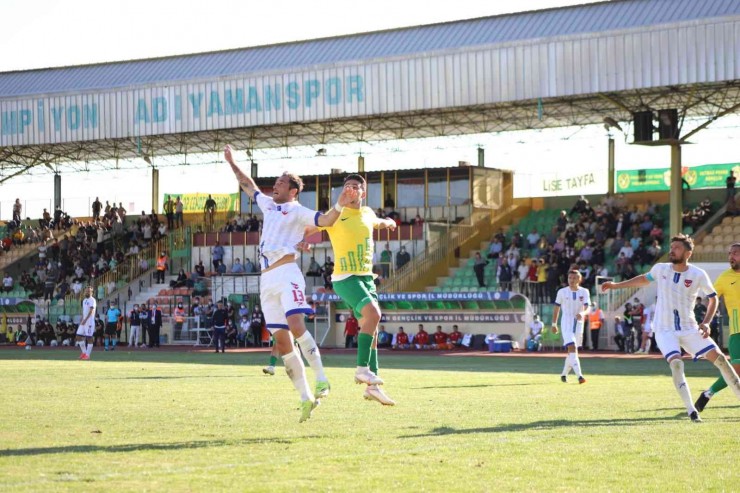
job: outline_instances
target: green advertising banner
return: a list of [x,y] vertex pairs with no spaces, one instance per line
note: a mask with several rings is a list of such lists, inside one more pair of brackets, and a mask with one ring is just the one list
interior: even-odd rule
[[174,201],[179,196],[183,204],[183,213],[203,212],[205,207],[205,203],[209,195],[216,201],[217,206],[216,208],[217,212],[232,211],[237,211],[239,203],[239,193],[227,194],[218,194],[196,193],[192,194],[165,193],[163,202],[167,201],[170,196]]
[[[616,173],[617,192],[622,193],[653,191],[667,191],[670,187],[670,167],[645,170],[623,170]],[[727,164],[713,164],[682,168],[682,177],[692,189],[724,188],[726,185],[725,181],[731,171],[740,178],[740,163],[729,163]]]

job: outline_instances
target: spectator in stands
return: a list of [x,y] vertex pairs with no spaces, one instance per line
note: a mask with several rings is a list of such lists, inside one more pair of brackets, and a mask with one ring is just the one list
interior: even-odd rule
[[417,333],[414,335],[413,344],[414,348],[418,350],[422,350],[429,349],[429,335],[424,329],[423,324],[419,324]]
[[215,271],[218,271],[218,267],[223,263],[224,251],[223,245],[222,247],[217,239],[215,246],[212,249],[212,260],[213,266]]
[[245,261],[244,266],[244,270],[246,274],[252,274],[257,272],[257,268],[256,264],[251,261],[248,257]]
[[355,317],[352,311],[350,311],[347,318],[345,325],[344,333],[345,339],[345,348],[352,348],[357,347],[357,338],[359,327],[359,322]]
[[248,336],[250,332],[250,324],[249,315],[246,313],[240,316],[239,329],[237,336],[237,341],[241,343],[246,347],[247,345]]
[[262,331],[265,324],[265,318],[263,313],[261,310],[259,305],[255,305],[250,318],[250,326],[253,336],[253,343],[255,347],[260,347],[262,343]]
[[176,280],[170,282],[170,287],[173,288],[178,288],[187,287],[188,281],[187,275],[186,274],[183,269],[180,269],[178,276]]
[[423,226],[424,222],[424,219],[418,214],[417,213],[415,217],[410,223],[412,226],[419,227]]
[[175,199],[175,227],[183,227],[184,225],[183,213],[184,209],[184,205],[179,196]]
[[490,259],[498,259],[501,254],[503,250],[503,245],[501,241],[498,237],[494,237],[489,247],[487,257]]
[[444,332],[443,331],[442,327],[438,325],[434,334],[433,333],[432,348],[435,349],[451,349],[451,345],[449,342],[449,335]]
[[241,263],[240,259],[239,258],[235,258],[234,262],[232,264],[230,273],[235,274],[244,274],[245,272],[244,267]]
[[306,277],[321,277],[321,268],[314,256],[311,256],[308,268],[306,272]]
[[166,252],[161,252],[156,264],[155,278],[156,278],[158,283],[165,283],[165,274],[168,267],[168,258]]
[[392,335],[387,332],[384,325],[379,325],[379,331],[377,337],[377,348],[390,348],[392,344]]
[[567,215],[567,213],[565,210],[561,210],[560,214],[556,221],[557,230],[561,233],[565,232],[569,222]]
[[11,275],[10,274],[6,272],[4,277],[3,280],[3,289],[5,292],[9,292],[13,291],[14,281]]
[[14,202],[12,210],[13,220],[16,223],[15,226],[20,226],[21,220],[22,210],[22,206],[18,197]]
[[205,268],[201,259],[195,267],[195,271],[199,277],[205,277]]
[[380,255],[380,260],[381,274],[384,279],[389,279],[392,263],[392,254],[389,243],[385,243],[385,248]]
[[396,335],[395,336],[395,341],[393,344],[393,349],[410,349],[411,345],[407,334],[404,331],[404,327],[399,327]]
[[334,263],[331,258],[332,257],[327,256],[324,264],[322,270],[323,270],[324,288],[330,290],[334,288],[331,281],[331,276],[333,273],[334,267]]
[[479,287],[486,287],[485,280],[485,267],[488,263],[487,259],[482,258],[480,252],[476,252],[473,267],[478,283]]
[[238,332],[237,328],[230,318],[227,321],[225,335],[225,345],[231,347],[237,347],[237,340]]
[[733,170],[730,170],[727,178],[726,179],[726,193],[725,202],[729,202],[731,200],[735,201],[735,196],[736,192],[735,190],[737,178],[734,175]]
[[576,213],[581,214],[588,213],[590,210],[590,204],[588,200],[584,195],[581,195],[571,210],[571,215],[576,214]]
[[409,262],[411,258],[409,253],[406,251],[405,246],[401,246],[399,250],[396,255],[396,270],[400,269]]
[[538,243],[539,243],[540,237],[541,235],[538,233],[536,228],[533,228],[531,233],[527,235],[527,241],[529,250],[530,249],[536,248]]

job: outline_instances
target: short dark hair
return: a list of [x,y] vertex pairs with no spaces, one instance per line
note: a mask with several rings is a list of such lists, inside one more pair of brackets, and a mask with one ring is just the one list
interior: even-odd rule
[[298,175],[291,173],[287,172],[283,172],[282,176],[285,176],[289,181],[289,189],[297,189],[298,193],[302,192],[304,185],[302,179]]
[[349,181],[351,180],[360,182],[362,184],[362,188],[365,189],[367,188],[366,184],[366,180],[361,175],[355,173],[351,174],[350,174],[344,179],[343,184],[345,184]]
[[687,250],[692,251],[694,247],[694,243],[693,239],[689,236],[682,233],[679,233],[671,238],[670,242],[681,242]]

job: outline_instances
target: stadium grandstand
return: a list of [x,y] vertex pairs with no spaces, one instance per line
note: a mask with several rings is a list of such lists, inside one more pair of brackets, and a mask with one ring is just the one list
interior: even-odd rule
[[[3,164],[2,182],[46,166],[56,173],[53,207],[60,217],[23,220],[14,217],[4,226],[3,269],[12,279],[6,305],[33,299],[37,316],[52,323],[80,321],[80,287],[91,282],[101,306],[113,300],[128,314],[134,304],[159,305],[165,317],[162,343],[208,344],[209,317],[215,300],[228,299],[234,325],[242,308],[250,312],[258,302],[259,274],[233,264],[256,264],[261,214],[247,196],[211,197],[205,184],[202,196],[181,197],[159,182],[159,172],[151,163],[163,157],[220,152],[226,142],[241,147],[249,155],[257,149],[456,135],[593,125],[623,130],[634,145],[664,146],[672,161],[651,189],[648,173],[617,173],[611,151],[603,194],[514,197],[515,173],[487,167],[485,151],[480,148],[478,162],[434,169],[365,171],[364,157],[357,158],[357,169],[369,183],[367,205],[399,225],[393,234],[377,233],[375,262],[385,323],[392,332],[403,323],[457,324],[466,334],[503,334],[523,347],[528,324],[535,314],[548,320],[554,294],[570,268],[577,265],[598,303],[609,314],[622,313],[628,300],[655,296],[649,290],[601,296],[595,288],[602,279],[625,279],[643,272],[665,254],[669,236],[682,231],[699,239],[695,260],[721,266],[723,247],[737,236],[737,199],[733,191],[722,200],[706,200],[706,189],[725,188],[725,183],[682,168],[681,147],[713,122],[740,109],[738,1],[626,0],[222,52],[95,65],[0,73],[0,160]],[[114,167],[123,159],[151,167],[152,213],[139,215],[113,205],[89,217],[65,218],[61,209],[64,166]],[[332,251],[325,235],[308,238],[316,248],[298,261],[307,278],[316,313],[311,325],[318,341],[329,348],[341,345],[344,307],[331,292]],[[305,175],[301,204],[326,211],[340,193],[343,174]],[[262,169],[253,161],[252,173],[263,191],[270,192],[277,169]],[[738,174],[737,165],[715,166],[705,175]],[[602,332],[603,347],[613,347],[613,326]],[[183,322],[174,312],[180,303],[188,314]],[[643,45],[665,45],[663,50],[642,49]],[[694,188],[683,192],[682,179]]]

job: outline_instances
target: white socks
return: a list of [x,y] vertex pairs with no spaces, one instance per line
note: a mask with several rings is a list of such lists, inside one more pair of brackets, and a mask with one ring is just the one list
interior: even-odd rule
[[713,363],[719,370],[726,383],[732,390],[736,396],[736,397],[740,399],[740,380],[734,369],[729,363],[723,354],[719,354]]
[[688,413],[690,414],[696,411],[692,399],[689,387],[684,374],[684,362],[680,359],[673,359],[669,364],[672,374],[673,381],[677,391],[684,403]]
[[314,372],[317,381],[323,382],[327,381],[324,370],[319,349],[310,333],[307,330],[303,335],[296,339],[303,355],[306,359]]
[[84,339],[80,341],[77,341],[76,345],[80,347],[81,353],[86,354],[87,354],[86,349],[86,344]]
[[282,356],[286,372],[296,389],[300,393],[302,401],[313,400],[313,396],[309,388],[305,372],[305,366],[299,354],[294,350],[289,353]]
[[567,376],[569,373],[571,369],[570,357],[570,353],[566,356],[563,371],[561,375],[562,376]]
[[88,343],[86,346],[86,350],[85,352],[88,357],[89,357],[93,348],[93,344],[92,343]]
[[568,356],[569,361],[570,359],[570,364],[573,369],[574,373],[580,378],[582,376],[578,354],[574,352],[575,353],[569,353]]

